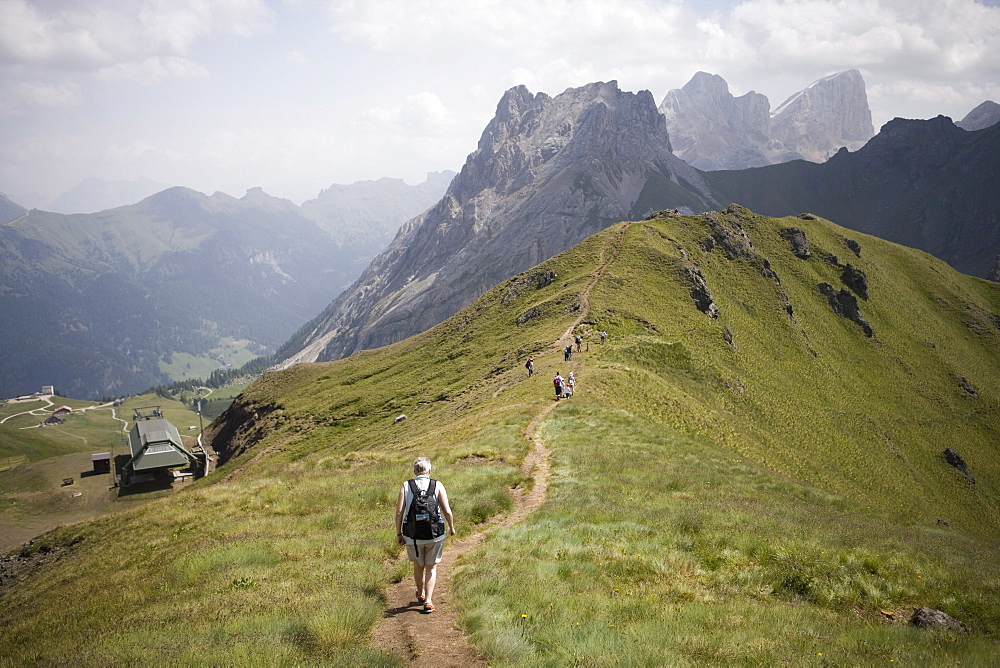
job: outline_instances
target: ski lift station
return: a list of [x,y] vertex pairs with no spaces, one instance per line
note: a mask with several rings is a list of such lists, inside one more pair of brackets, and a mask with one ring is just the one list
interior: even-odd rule
[[121,483],[126,486],[133,483],[148,481],[160,476],[171,475],[173,470],[183,467],[197,477],[204,475],[205,469],[205,458],[204,453],[195,454],[184,447],[183,442],[176,427],[163,417],[159,405],[134,409],[134,425],[129,433],[129,441],[131,457],[123,469]]

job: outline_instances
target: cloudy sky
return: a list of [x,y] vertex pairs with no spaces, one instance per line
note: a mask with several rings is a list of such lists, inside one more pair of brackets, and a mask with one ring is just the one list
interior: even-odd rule
[[736,96],[753,89],[770,97],[772,108],[819,77],[855,67],[864,74],[876,129],[892,117],[927,118],[945,113],[958,121],[982,100],[1000,100],[1000,0],[86,0],[0,0],[0,191],[32,207],[90,177],[114,181],[144,177],[160,183],[241,196],[249,186],[298,201],[315,196],[325,186],[387,176],[421,183],[429,170],[460,169],[507,88],[519,84],[554,95],[570,87],[615,79],[624,91],[650,90],[657,102],[700,70],[723,76]]

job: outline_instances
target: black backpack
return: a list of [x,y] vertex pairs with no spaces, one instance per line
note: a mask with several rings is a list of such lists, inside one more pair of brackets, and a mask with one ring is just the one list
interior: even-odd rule
[[408,483],[412,496],[412,501],[405,517],[402,530],[404,535],[413,539],[430,540],[444,535],[444,523],[439,511],[436,490],[436,480],[430,479],[428,489],[422,492],[417,486],[415,480],[411,479]]

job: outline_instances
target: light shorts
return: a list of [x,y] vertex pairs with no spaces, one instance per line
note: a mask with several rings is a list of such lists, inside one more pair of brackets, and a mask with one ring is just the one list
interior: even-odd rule
[[[407,544],[406,547],[409,560],[423,566],[438,564],[442,560],[443,554],[444,539],[435,542],[417,545]],[[419,556],[418,556],[416,548],[419,548]]]

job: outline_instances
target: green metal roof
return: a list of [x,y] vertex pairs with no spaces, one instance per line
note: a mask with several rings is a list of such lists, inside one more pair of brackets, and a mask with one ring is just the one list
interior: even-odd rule
[[137,420],[129,434],[130,447],[132,454],[132,469],[138,471],[186,465],[192,461],[193,455],[184,448],[178,430],[166,419]]

